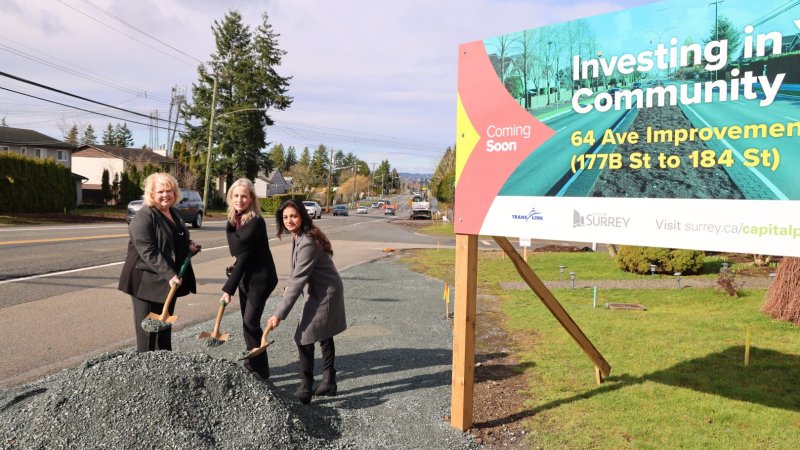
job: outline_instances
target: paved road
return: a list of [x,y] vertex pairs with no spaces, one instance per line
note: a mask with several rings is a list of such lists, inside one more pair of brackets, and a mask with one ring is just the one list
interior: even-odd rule
[[[0,325],[5,341],[0,350],[0,387],[19,384],[65,368],[80,364],[89,357],[133,345],[133,324],[130,298],[116,289],[120,268],[119,259],[109,266],[18,282],[0,281]],[[334,260],[340,271],[383,256],[385,248],[434,247],[451,243],[442,239],[419,235],[390,223],[394,219],[375,214],[365,216],[333,217],[326,216],[318,223],[332,240],[335,252]],[[209,248],[204,242],[205,250],[192,262],[199,282],[198,294],[179,299],[177,312],[180,317],[175,331],[215,317],[220,288],[224,281],[224,267],[232,262],[226,247]],[[282,284],[288,274],[289,240],[270,242]],[[125,238],[117,238],[106,246],[125,247]],[[208,223],[208,230],[222,233],[221,227]],[[0,251],[6,251],[13,246],[0,246]],[[27,251],[43,252],[41,247]],[[0,242],[9,241],[4,235]],[[230,305],[235,311],[238,305]]]

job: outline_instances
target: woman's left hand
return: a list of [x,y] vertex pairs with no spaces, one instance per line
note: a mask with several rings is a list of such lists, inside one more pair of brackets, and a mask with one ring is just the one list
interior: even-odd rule
[[195,241],[191,240],[189,243],[189,247],[188,249],[190,254],[193,256],[200,252],[202,247],[201,244],[195,242]]

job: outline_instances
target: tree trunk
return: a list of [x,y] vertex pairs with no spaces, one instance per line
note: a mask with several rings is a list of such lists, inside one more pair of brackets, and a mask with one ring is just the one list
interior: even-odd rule
[[767,292],[766,301],[762,311],[768,315],[776,319],[790,322],[796,325],[800,325],[800,258],[794,257],[783,258],[782,262],[777,271],[775,279]]

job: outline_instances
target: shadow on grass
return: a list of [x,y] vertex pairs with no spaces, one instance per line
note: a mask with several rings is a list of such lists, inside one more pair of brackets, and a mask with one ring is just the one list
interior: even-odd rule
[[569,397],[559,399],[500,418],[490,421],[474,424],[475,428],[493,427],[518,421],[559,406],[613,392],[622,388],[649,381],[723,397],[733,400],[758,404],[768,407],[800,412],[800,385],[797,381],[800,377],[800,356],[778,352],[773,350],[750,347],[750,367],[744,367],[744,346],[734,346],[723,351],[680,363],[672,367],[640,377],[633,377],[626,374],[608,377],[603,385],[591,390]]

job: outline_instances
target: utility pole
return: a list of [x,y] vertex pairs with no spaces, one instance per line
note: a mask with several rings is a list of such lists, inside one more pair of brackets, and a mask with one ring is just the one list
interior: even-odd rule
[[211,157],[212,137],[216,108],[217,81],[217,77],[215,74],[214,78],[212,92],[212,98],[210,119],[209,124],[207,148],[207,156],[205,180],[203,199],[204,208],[207,210],[208,206],[208,195],[210,174],[211,162]]
[[356,206],[356,178],[357,174],[356,169],[356,164],[354,164],[353,167],[353,208],[357,207]]
[[333,148],[331,148],[330,152],[329,171],[325,203],[326,207],[329,207],[332,178],[333,162]]
[[374,187],[374,183],[375,165],[376,163],[373,162],[372,165],[371,177],[370,182],[370,196],[374,195],[373,194]]

